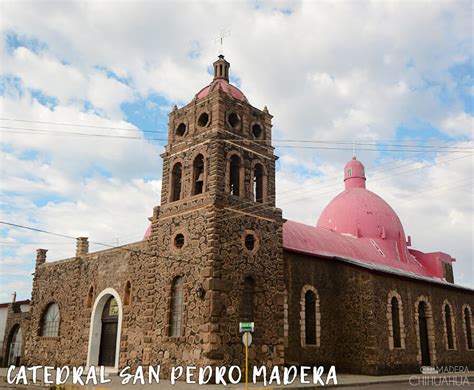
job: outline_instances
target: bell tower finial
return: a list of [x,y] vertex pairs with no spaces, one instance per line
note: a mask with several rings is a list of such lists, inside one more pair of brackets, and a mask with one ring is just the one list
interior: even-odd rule
[[230,63],[224,59],[224,55],[221,54],[218,56],[218,60],[214,62],[213,67],[214,65],[214,80],[219,79],[223,79],[227,81],[229,81],[229,73]]

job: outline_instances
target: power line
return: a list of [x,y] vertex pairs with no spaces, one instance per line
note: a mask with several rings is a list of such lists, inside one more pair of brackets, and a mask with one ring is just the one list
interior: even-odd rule
[[[296,199],[305,199],[305,197],[301,198],[300,195],[305,193],[312,192],[314,193],[312,188],[317,185],[338,180],[338,182],[322,187],[317,190],[319,190],[332,187],[338,185],[340,180],[340,174],[331,178],[324,180],[320,181],[310,185],[306,184],[283,192],[270,197],[268,199],[266,202],[257,204],[251,201],[245,200],[245,202],[251,205],[245,207],[240,211],[261,207],[269,204],[276,200],[277,196],[279,197],[279,200],[292,198],[294,195],[289,193],[295,193],[300,197]],[[408,163],[384,169],[380,172],[385,172],[405,167],[405,166],[412,165],[412,162],[408,162]],[[393,161],[369,167],[369,169],[377,170],[381,167],[389,164],[393,164]],[[444,152],[437,157],[439,157],[447,155],[453,152]],[[282,197],[281,196],[282,193],[288,194]],[[418,154],[426,154],[424,151]],[[303,191],[299,190],[303,188]]]
[[[36,135],[53,135],[68,136],[91,137],[122,139],[132,140],[159,141],[169,141],[165,138],[153,138],[147,137],[125,136],[106,134],[98,134],[71,132],[66,132],[51,130],[24,128],[5,126],[0,126],[0,128],[5,132],[10,132],[16,134],[32,133]],[[460,147],[438,146],[425,145],[423,146],[407,145],[409,146],[398,145],[406,149],[387,149],[391,144],[383,144],[387,148],[378,148],[377,144],[373,144],[374,148],[358,148],[357,151],[388,152],[408,152],[412,153],[425,152],[435,152],[442,148],[460,153],[470,153],[474,148],[470,147]],[[285,145],[274,144],[275,149],[276,148],[308,149],[317,150],[354,150],[350,147],[339,147],[317,146]],[[337,144],[340,142],[320,141],[298,141],[294,140],[291,142],[311,142],[333,144]],[[241,142],[241,140],[218,138],[214,141],[226,141]],[[432,150],[423,150],[409,149],[414,147],[433,148]],[[189,140],[183,142],[191,143],[191,141]],[[249,140],[244,140],[242,141],[246,142]]]
[[[338,174],[322,181],[318,181],[319,177],[307,180],[304,185],[298,186],[292,189],[287,189],[289,190],[279,192],[279,196],[286,193],[298,191],[300,189],[308,189],[308,187],[312,187],[316,185],[320,185],[322,183],[328,182],[336,180],[340,180],[340,174]],[[370,170],[371,172],[379,170],[382,167],[388,165],[393,165],[397,161],[401,161],[405,158],[398,158],[381,164],[377,164],[366,167],[366,170]],[[409,157],[413,157],[411,158],[418,156],[425,155],[427,151],[421,151]],[[408,162],[407,164],[399,165],[392,168],[388,169],[389,170],[397,169],[410,164],[411,166],[412,162]],[[464,143],[464,141],[460,141],[456,142],[451,141],[450,144],[455,145],[460,143]],[[438,157],[449,154],[450,152],[439,154]],[[312,184],[307,184],[311,181],[316,181]],[[386,171],[385,169],[382,171]]]
[[129,131],[149,133],[155,133],[166,134],[169,132],[167,131],[147,130],[143,130],[134,128],[130,128],[114,127],[106,126],[88,125],[68,123],[54,122],[41,121],[27,120],[7,118],[0,118],[1,121],[10,121],[28,123],[34,123],[51,125],[64,126],[78,127],[100,129],[107,129],[125,131]]
[[[272,142],[288,142],[309,143],[336,144],[351,145],[355,142],[356,145],[370,146],[375,145],[398,147],[413,147],[436,148],[443,148],[443,146],[431,145],[426,145],[427,141],[421,141],[423,145],[413,143],[417,142],[413,140],[395,140],[396,144],[391,143],[393,140],[375,140],[371,142],[367,141],[353,141],[329,140],[318,140],[296,139],[279,139],[273,138]],[[86,128],[105,129],[150,133],[167,134],[169,131],[146,130],[142,129],[91,125],[86,125],[74,123],[54,122],[43,121],[27,120],[12,118],[0,118],[0,121],[10,121],[28,123],[33,123],[63,126],[82,127]],[[270,142],[270,140],[264,140],[254,139],[250,140],[244,139],[244,141],[249,141],[257,143],[261,142],[262,143]],[[36,129],[23,129],[26,130],[39,131]],[[472,139],[466,139],[463,141],[472,141]],[[2,127],[5,128],[16,129],[11,127]],[[402,145],[403,142],[408,143],[407,145]],[[90,135],[87,133],[82,133],[85,135]],[[62,134],[67,132],[58,132]],[[49,130],[41,130],[44,131],[51,131]]]
[[[0,126],[0,129],[4,129],[5,132],[10,132],[17,133],[21,134],[27,132],[28,134],[33,133],[37,133],[37,135],[53,135],[70,136],[93,137],[109,138],[124,139],[152,140],[163,141],[169,141],[165,138],[149,138],[133,136],[125,136],[106,134],[98,134],[71,132],[66,132],[53,130],[35,129],[27,128],[23,128],[4,126]],[[15,130],[21,130],[19,131],[13,131]]]
[[[372,182],[383,180],[395,176],[410,173],[416,171],[448,162],[468,157],[470,156],[462,156],[430,164],[429,164],[406,171],[395,173],[391,175],[385,176],[378,178],[372,179]],[[244,202],[252,205],[241,208],[236,209],[237,212],[242,211],[250,212],[249,211],[255,212],[262,211],[266,209],[273,210],[275,207],[268,205],[271,201],[263,203],[256,203],[246,200]],[[227,210],[223,215],[219,221],[220,222],[225,220],[227,222],[232,219],[241,217],[240,215],[236,215],[229,217],[225,215],[231,214],[234,210]],[[303,197],[299,197],[279,204],[278,207],[287,204],[304,199],[309,198],[309,196]],[[331,190],[331,191],[317,195],[317,197],[336,192],[336,190]],[[332,187],[337,184],[333,184],[322,188]],[[292,198],[290,196],[288,199]],[[301,193],[297,194],[300,195]]]
[[0,244],[3,245],[19,245],[17,246],[26,245],[72,245],[68,242],[69,243],[48,242],[23,242],[25,243],[19,242],[9,242],[1,241]]
[[[469,177],[439,186],[433,187],[427,190],[415,193],[417,197],[421,194],[429,194],[429,196],[435,195],[454,189],[461,188],[468,185],[472,185],[473,178]],[[402,202],[409,201],[414,201],[415,196],[411,196],[405,197],[401,199]],[[463,182],[465,184],[459,184]]]
[[[4,221],[0,221],[0,225],[1,224],[21,229],[24,229],[41,233],[52,235],[55,236],[75,240],[78,238],[70,236],[58,233],[51,232],[41,229],[26,226],[12,223]],[[89,243],[103,246],[110,248],[117,249],[122,249],[137,253],[141,251],[128,248],[126,248],[123,246],[115,246],[99,242],[91,241],[89,241]],[[145,252],[142,252],[151,255],[153,255]]]
[[[472,185],[472,178],[467,178],[459,180],[439,186],[433,187],[428,190],[416,193],[416,196],[426,193],[430,193],[430,196],[445,192],[454,189],[461,188],[467,185]],[[0,242],[1,245],[9,244],[18,246],[29,245],[70,245],[69,243],[47,242],[27,242],[23,243],[17,242]],[[414,201],[413,197],[410,197],[401,199],[402,202],[410,202]],[[334,191],[330,191],[323,194],[318,194],[323,195],[335,192]],[[458,184],[463,182],[464,184]],[[468,181],[466,184],[464,182]],[[119,246],[115,248],[120,248]]]

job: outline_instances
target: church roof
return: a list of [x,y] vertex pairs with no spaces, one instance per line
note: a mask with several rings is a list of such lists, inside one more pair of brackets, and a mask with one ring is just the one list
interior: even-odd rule
[[[447,282],[439,272],[433,272],[434,267],[427,266],[427,262],[432,262],[433,265],[440,266],[440,260],[449,261],[455,261],[450,256],[442,252],[424,253],[410,249],[409,252],[418,255],[420,259],[424,258],[423,264],[415,265],[411,263],[407,264],[381,263],[370,250],[370,246],[363,240],[337,234],[320,228],[291,221],[286,221],[283,226],[283,246],[286,251],[300,253],[305,255],[321,257],[338,261],[371,270],[411,278],[454,288],[474,291],[473,289]],[[441,273],[443,268],[438,268]]]
[[344,168],[345,190],[335,197],[324,209],[315,227],[289,221],[284,224],[283,235],[284,249],[306,254],[327,257],[340,257],[361,262],[404,271],[433,278],[444,279],[443,262],[450,264],[455,260],[443,252],[427,253],[409,249],[402,224],[398,216],[388,203],[376,194],[366,189],[366,181],[364,165],[354,157]]
[[218,60],[213,63],[214,71],[214,78],[212,82],[208,85],[200,90],[195,96],[196,99],[201,99],[207,96],[216,89],[220,89],[227,94],[233,98],[247,103],[247,99],[241,90],[229,83],[229,75],[230,63],[226,61],[223,55],[219,55]]
[[204,98],[211,92],[217,88],[219,88],[230,96],[240,101],[247,102],[247,99],[241,90],[234,86],[224,79],[216,79],[207,86],[201,89],[195,96],[198,99]]
[[[386,245],[374,245],[371,238],[358,238],[333,232],[324,228],[316,227],[292,221],[286,221],[283,226],[283,246],[285,250],[300,253],[307,255],[330,258],[342,258],[355,261],[357,263],[370,264],[384,267],[388,269],[396,269],[419,275],[423,275],[429,277],[434,277],[428,268],[424,267],[416,258],[410,255],[408,261],[402,261],[391,256],[383,256],[377,247],[388,252]],[[442,274],[438,276],[442,278]]]

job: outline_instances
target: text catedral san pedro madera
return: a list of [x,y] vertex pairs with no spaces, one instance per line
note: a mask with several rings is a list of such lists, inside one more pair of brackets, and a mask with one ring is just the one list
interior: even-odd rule
[[[71,383],[75,385],[94,385],[108,383],[112,380],[106,377],[104,367],[69,367],[65,366],[57,368],[46,366],[21,367],[10,366],[7,373],[7,380],[9,384],[23,385],[40,383],[45,384],[59,384]],[[326,373],[323,366],[310,367],[306,366],[298,367],[294,366],[286,367],[275,366],[270,369],[264,366],[250,368],[250,380],[254,383],[261,383],[265,386],[270,385],[288,385],[298,380],[302,384],[318,384],[322,386],[330,384],[337,384],[336,366],[331,366]],[[210,383],[225,385],[230,384],[239,384],[242,380],[242,370],[239,366],[223,367],[215,367],[177,366],[171,368],[169,374],[171,385],[173,385],[178,381],[183,381],[189,384],[204,385]],[[135,384],[139,385],[160,383],[160,365],[144,367],[140,366],[132,373],[131,368],[127,366],[118,372],[121,384]]]

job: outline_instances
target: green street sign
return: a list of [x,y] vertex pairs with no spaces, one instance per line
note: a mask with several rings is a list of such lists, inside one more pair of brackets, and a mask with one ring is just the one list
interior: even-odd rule
[[240,322],[239,325],[239,331],[242,332],[253,332],[254,330],[254,322]]

